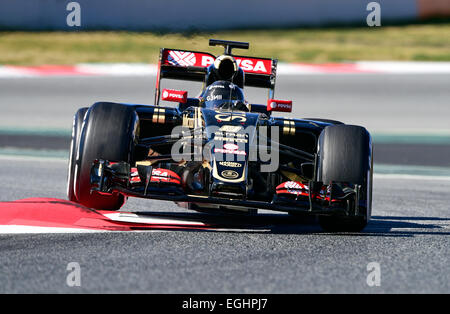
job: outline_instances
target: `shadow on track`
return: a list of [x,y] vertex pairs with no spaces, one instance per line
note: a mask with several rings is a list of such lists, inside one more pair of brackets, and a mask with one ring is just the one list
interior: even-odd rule
[[362,233],[362,234],[370,236],[381,236],[404,237],[410,237],[418,235],[441,235],[446,236],[450,235],[450,232],[442,230],[445,229],[444,224],[448,224],[450,222],[450,218],[432,217],[384,216],[373,216],[368,225]]
[[[209,224],[212,228],[204,230],[186,230],[184,231],[225,232],[254,233],[287,234],[307,234],[328,235],[332,234],[323,231],[317,221],[316,217],[293,217],[286,214],[260,214],[256,215],[234,214],[196,213],[150,212],[141,212],[135,214],[148,215],[155,217],[199,221]],[[430,217],[373,216],[366,228],[361,233],[337,233],[332,235],[351,236],[410,237],[420,235],[442,235],[449,236],[450,232],[443,231],[445,222],[450,222],[450,218]]]

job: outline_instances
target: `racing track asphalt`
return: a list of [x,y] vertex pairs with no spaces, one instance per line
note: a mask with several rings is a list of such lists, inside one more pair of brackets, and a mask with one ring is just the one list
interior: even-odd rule
[[[375,178],[373,219],[362,234],[324,234],[314,221],[275,220],[283,216],[265,213],[268,223],[263,227],[238,230],[72,234],[0,235],[0,292],[120,292],[179,293],[342,293],[346,292],[367,293],[412,293],[450,292],[449,253],[449,202],[450,178],[385,175],[377,174]],[[329,116],[351,123],[360,122],[372,130],[431,130],[448,129],[450,76],[431,75],[424,77],[394,75],[388,76],[345,75],[339,76],[280,77],[278,92],[279,98],[293,98],[298,105],[293,116]],[[65,128],[77,106],[93,103],[96,93],[99,99],[139,102],[152,97],[153,84],[142,78],[96,78],[0,80],[1,128]],[[66,162],[61,161],[0,156],[0,201],[34,197],[50,197],[65,198]],[[133,199],[127,203],[124,210],[177,214],[185,211],[171,203]],[[66,286],[67,266],[68,262],[78,262],[81,267],[81,287]],[[369,262],[379,262],[381,270],[381,287],[369,287],[366,282]],[[348,119],[336,110],[340,107],[348,114]],[[357,99],[367,99],[367,105],[358,104]],[[298,90],[288,91],[294,85],[298,86]],[[325,108],[318,108],[327,101]]]
[[[293,100],[294,106],[292,117],[319,117],[340,120],[346,123],[365,125],[371,132],[412,131],[449,130],[450,107],[447,102],[450,97],[450,75],[442,74],[416,75],[396,74],[372,75],[368,74],[336,75],[286,75],[277,77],[276,98]],[[70,129],[73,115],[78,108],[88,106],[97,101],[110,101],[151,104],[153,100],[155,81],[155,77],[57,77],[0,79],[0,128],[47,128]],[[199,90],[201,84],[168,80],[163,80],[162,88],[188,89],[190,97],[195,97]],[[255,88],[250,88],[246,90],[247,100],[256,103],[265,103],[267,96],[266,92]]]
[[[402,143],[391,143],[377,142],[375,138],[374,149],[374,162],[382,164],[435,166],[440,167],[450,167],[450,159],[443,156],[450,156],[450,144],[439,144],[417,143],[408,144]],[[21,149],[44,150],[56,151],[60,154],[68,155],[68,151],[70,144],[70,134],[62,135],[45,135],[23,134],[4,134],[0,133],[0,147],[7,147],[11,149]]]

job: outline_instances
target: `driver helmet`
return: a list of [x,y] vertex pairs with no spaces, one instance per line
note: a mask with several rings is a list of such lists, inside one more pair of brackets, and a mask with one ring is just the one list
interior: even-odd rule
[[227,81],[216,81],[207,87],[204,92],[202,96],[202,106],[206,108],[214,109],[231,110],[237,110],[248,111],[248,107],[245,101],[244,96],[243,90],[235,84],[231,82]]

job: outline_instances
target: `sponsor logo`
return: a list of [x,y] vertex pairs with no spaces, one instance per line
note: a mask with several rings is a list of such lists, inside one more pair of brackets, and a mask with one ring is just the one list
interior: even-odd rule
[[309,189],[308,186],[305,185],[301,183],[293,181],[289,181],[285,183],[284,186],[287,189],[294,189],[307,190]]
[[194,66],[196,63],[196,57],[194,53],[175,50],[173,50],[169,52],[168,59],[169,64],[177,66]]
[[219,136],[231,137],[234,138],[234,137],[241,138],[248,138],[248,134],[246,133],[239,133],[225,132],[225,134],[224,134],[220,132],[217,132],[219,133],[215,133]]
[[298,194],[302,194],[302,192],[304,192],[308,191],[308,187],[300,183],[292,181],[290,181],[285,183],[285,187],[288,193],[298,195]]
[[241,168],[243,165],[243,164],[236,162],[226,161],[223,161],[219,162],[219,165],[227,167],[237,168]]
[[161,170],[157,169],[153,169],[152,172],[152,176],[167,177],[169,176],[168,172],[166,171]]
[[207,67],[214,63],[215,59],[213,57],[209,56],[203,56],[201,62],[201,66],[203,67]]
[[223,145],[223,148],[229,150],[238,150],[239,148],[239,146],[235,144],[231,143],[227,143]]
[[214,140],[220,141],[233,142],[233,141],[239,143],[248,143],[248,140],[244,138],[243,138],[225,137],[216,135],[214,138]]
[[207,102],[208,101],[221,100],[222,100],[222,95],[210,95],[206,97]]
[[[192,52],[188,51],[174,50],[167,50],[168,52],[166,59],[167,60],[163,60],[163,64],[167,64],[175,66],[196,66],[207,67],[213,64],[215,60],[214,57],[206,53]],[[272,59],[263,59],[247,57],[236,57],[235,55],[236,64],[245,72],[260,74],[270,75],[272,71]]]
[[221,172],[221,176],[227,179],[234,179],[238,178],[239,174],[236,171],[227,169],[228,170],[225,170]]
[[267,109],[268,111],[272,111],[291,112],[292,110],[292,101],[280,100],[276,100],[270,99],[268,100]]
[[[272,62],[271,60],[265,60],[250,58],[246,58],[234,57],[238,66],[242,68],[242,70],[246,72],[250,72],[262,74],[271,74],[271,70]],[[203,56],[201,64],[205,67],[209,66],[214,63],[214,59],[209,56]]]
[[259,72],[266,73],[267,71],[266,66],[265,66],[263,61],[259,61],[253,62],[252,60],[248,59],[236,59],[237,64],[245,71],[250,72]]
[[169,101],[182,102],[182,103],[186,102],[187,98],[187,91],[183,91],[167,89],[164,89],[162,93],[162,100]]
[[232,150],[219,148],[215,148],[214,151],[214,153],[232,154],[239,155],[246,155],[246,152],[244,151],[236,150]]
[[222,127],[221,125],[220,131],[235,133],[240,132],[238,131],[242,130],[242,126],[228,125],[223,125]]
[[219,121],[223,121],[228,122],[232,121],[241,122],[246,122],[247,120],[245,114],[246,113],[232,113],[234,114],[228,113],[219,113],[215,115],[215,119]]
[[294,181],[289,181],[279,185],[276,190],[277,190],[276,194],[287,194],[285,193],[296,195],[296,196],[300,195],[307,196],[309,192],[309,187],[306,185],[302,183]]
[[159,183],[162,182],[175,183],[179,184],[180,183],[180,179],[176,173],[170,170],[159,168],[155,168],[157,169],[152,169],[152,173],[150,181]]
[[219,88],[223,89],[226,87],[222,85],[212,85],[208,87],[208,89],[212,89]]
[[282,109],[291,109],[291,105],[290,104],[286,104],[280,103],[272,102],[270,106],[273,109],[279,108]]
[[172,93],[170,93],[166,91],[163,92],[163,97],[166,98],[170,97],[171,98],[175,98],[181,100],[184,98],[182,94]]

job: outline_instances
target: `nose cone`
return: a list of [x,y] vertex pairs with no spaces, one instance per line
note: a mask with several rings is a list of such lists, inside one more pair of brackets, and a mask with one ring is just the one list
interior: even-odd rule
[[248,162],[250,157],[250,147],[255,135],[259,115],[254,113],[225,111],[219,111],[202,108],[202,115],[208,140],[211,146],[211,157],[210,161],[211,169],[211,194],[217,196],[240,198],[245,198],[247,193]]

